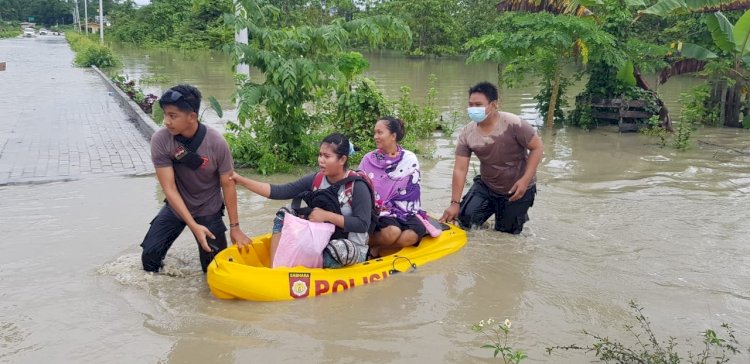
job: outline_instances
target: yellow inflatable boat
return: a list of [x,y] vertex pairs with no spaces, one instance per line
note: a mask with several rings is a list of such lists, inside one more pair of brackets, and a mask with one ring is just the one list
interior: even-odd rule
[[465,231],[453,225],[449,225],[449,229],[436,238],[425,237],[418,246],[404,248],[396,253],[343,268],[335,269],[325,269],[300,267],[288,268],[270,268],[269,248],[270,244],[270,234],[254,238],[250,252],[241,252],[233,245],[217,254],[207,271],[207,282],[213,295],[222,299],[241,299],[257,301],[274,301],[307,298],[341,292],[385,279],[398,272],[404,272],[457,251],[465,245],[467,239]]

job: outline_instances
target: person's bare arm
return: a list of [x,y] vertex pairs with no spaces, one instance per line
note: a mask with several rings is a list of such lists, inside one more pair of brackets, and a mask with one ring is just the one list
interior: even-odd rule
[[220,181],[225,204],[230,224],[230,236],[232,243],[237,244],[238,248],[242,251],[249,247],[249,245],[252,241],[243,233],[239,225],[238,208],[236,186],[235,184],[230,178],[233,172],[229,172],[220,176]]
[[255,193],[264,197],[269,198],[271,193],[271,189],[270,184],[258,181],[253,180],[242,176],[234,172],[233,171],[229,179]]

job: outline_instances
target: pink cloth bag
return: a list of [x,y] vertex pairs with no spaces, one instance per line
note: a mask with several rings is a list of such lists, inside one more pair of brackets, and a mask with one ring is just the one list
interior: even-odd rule
[[287,267],[304,266],[310,268],[321,268],[323,263],[322,252],[328,243],[335,229],[335,225],[328,223],[312,222],[297,217],[290,213],[284,215],[284,222],[282,227],[280,240],[272,263],[272,268],[281,267]]
[[422,222],[426,229],[429,235],[434,238],[439,236],[442,232],[442,230],[438,229],[434,226],[426,219],[421,215],[419,214],[415,214],[416,217]]

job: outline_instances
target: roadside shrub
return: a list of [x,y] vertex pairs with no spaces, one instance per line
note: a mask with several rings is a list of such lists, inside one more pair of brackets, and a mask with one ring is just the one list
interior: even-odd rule
[[[113,83],[126,94],[147,114],[151,114],[155,102],[158,98],[158,96],[151,94],[145,94],[136,84],[135,80],[129,80],[125,75],[117,75],[112,78]],[[161,124],[161,120],[163,120],[163,112],[158,123]]]
[[69,43],[72,49],[76,54],[74,62],[77,66],[86,67],[95,66],[101,68],[108,68],[116,66],[119,62],[113,51],[108,46],[100,44],[86,36],[79,33],[71,32],[66,32],[65,36]]
[[20,28],[20,23],[16,22],[6,22],[0,21],[0,39],[16,37],[22,34]]

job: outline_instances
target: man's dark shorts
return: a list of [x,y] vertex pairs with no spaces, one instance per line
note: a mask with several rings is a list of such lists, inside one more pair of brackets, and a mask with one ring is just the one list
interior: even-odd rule
[[417,242],[421,241],[421,238],[427,235],[427,230],[423,223],[415,216],[411,215],[404,221],[392,216],[382,216],[378,219],[378,223],[375,229],[375,233],[389,226],[395,226],[399,228],[402,232],[406,230],[412,230],[417,234],[418,238]]
[[[172,211],[169,206],[165,204],[154,219],[152,220],[150,228],[145,237],[141,245],[143,249],[142,256],[142,261],[144,270],[153,272],[157,272],[162,267],[164,259],[168,250],[187,225]],[[227,247],[227,242],[225,232],[227,230],[222,218],[224,209],[222,205],[221,210],[214,214],[206,216],[194,217],[195,221],[209,229],[216,239],[207,239],[209,246],[213,246],[216,251],[212,253],[206,252],[198,245],[201,267],[205,273],[216,252],[223,250]]]
[[494,192],[481,180],[480,176],[475,176],[473,185],[467,193],[462,199],[460,207],[460,211],[458,219],[461,226],[466,229],[477,226],[482,226],[494,213],[495,217],[495,230],[514,234],[521,234],[525,222],[529,221],[528,210],[533,205],[536,192],[536,185],[529,186],[526,192],[521,199],[512,202],[508,200],[508,197]]

